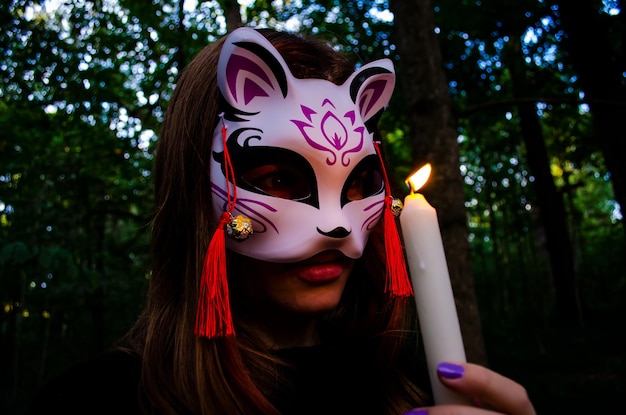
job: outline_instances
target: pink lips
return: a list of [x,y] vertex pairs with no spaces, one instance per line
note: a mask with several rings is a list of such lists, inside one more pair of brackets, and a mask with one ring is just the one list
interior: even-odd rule
[[298,277],[302,280],[311,283],[324,283],[336,280],[340,277],[343,271],[344,267],[342,263],[343,255],[335,252],[323,252],[313,257],[298,264]]

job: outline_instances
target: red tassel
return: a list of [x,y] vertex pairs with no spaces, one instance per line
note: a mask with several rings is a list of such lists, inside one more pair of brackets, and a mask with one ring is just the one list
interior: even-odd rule
[[387,266],[387,270],[385,292],[389,293],[391,297],[408,297],[413,295],[413,290],[409,279],[401,241],[397,229],[395,219],[391,209],[392,196],[386,196],[385,209],[384,207],[383,219],[385,247]]
[[[227,193],[227,211],[222,213],[219,224],[210,241],[205,257],[201,276],[194,334],[199,337],[213,338],[234,335],[234,327],[230,307],[226,262],[225,228],[232,217],[231,213],[234,209],[236,202],[236,187],[233,167],[230,159],[226,141],[227,137],[227,130],[223,120],[223,113],[221,113],[222,125],[221,129],[224,151],[224,157]],[[232,183],[232,196],[229,182]]]
[[213,235],[207,250],[203,267],[200,284],[199,295],[194,332],[195,336],[209,338],[222,337],[234,334],[234,328],[230,309],[226,262],[225,235],[225,227],[230,218],[230,212],[223,212],[217,229]]
[[228,336],[234,334],[233,320],[230,311],[230,299],[228,295],[228,280],[226,274],[226,259],[225,228],[230,218],[230,213],[223,212],[219,225],[212,237],[208,247],[200,280],[200,289],[194,334],[199,337],[211,338]]
[[386,275],[385,292],[390,294],[391,297],[408,297],[413,295],[413,291],[406,267],[406,263],[403,251],[402,244],[397,228],[395,218],[392,211],[391,206],[393,199],[387,175],[378,142],[374,143],[380,161],[385,184],[385,189],[386,195],[383,216],[384,235],[386,258]]

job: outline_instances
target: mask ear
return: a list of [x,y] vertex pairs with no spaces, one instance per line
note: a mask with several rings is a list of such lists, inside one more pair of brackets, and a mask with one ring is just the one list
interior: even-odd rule
[[227,102],[235,108],[244,112],[258,112],[272,97],[283,99],[287,96],[287,66],[280,54],[266,38],[255,30],[248,28],[238,28],[227,37],[219,57],[217,80],[219,89]]
[[392,62],[388,59],[382,59],[364,65],[349,78],[348,82],[350,86],[350,94],[353,102],[358,106],[362,120],[368,125],[368,121],[375,121],[389,103],[395,84],[395,74]]

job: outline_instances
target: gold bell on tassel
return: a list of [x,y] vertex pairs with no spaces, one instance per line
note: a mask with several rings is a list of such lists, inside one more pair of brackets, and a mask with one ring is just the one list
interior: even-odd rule
[[226,231],[228,236],[233,239],[240,241],[245,240],[253,233],[252,222],[250,219],[242,215],[238,215],[236,216],[232,216],[226,227]]
[[399,217],[403,209],[403,202],[398,198],[393,198],[392,196],[392,201],[390,207],[392,213],[394,217]]

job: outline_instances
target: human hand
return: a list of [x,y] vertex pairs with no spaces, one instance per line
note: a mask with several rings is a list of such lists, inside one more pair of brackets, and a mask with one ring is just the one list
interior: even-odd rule
[[524,387],[510,379],[479,365],[468,363],[455,363],[443,362],[438,365],[438,373],[440,381],[448,388],[468,397],[474,402],[476,406],[446,405],[439,405],[427,408],[416,408],[403,415],[484,415],[498,413],[512,415],[535,415],[536,413]]

